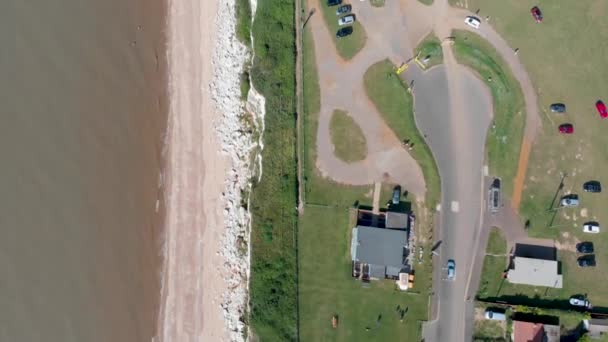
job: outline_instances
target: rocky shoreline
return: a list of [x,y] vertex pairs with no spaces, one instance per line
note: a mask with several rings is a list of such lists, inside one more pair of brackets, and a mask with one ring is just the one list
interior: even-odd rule
[[[249,91],[246,103],[240,98],[240,76],[247,62],[253,55],[237,38],[235,32],[236,23],[235,8],[235,0],[220,3],[216,19],[217,37],[213,63],[214,79],[210,89],[217,111],[222,115],[216,124],[217,132],[221,144],[222,154],[226,156],[228,161],[228,169],[225,181],[225,190],[222,194],[224,220],[225,228],[219,252],[224,259],[222,274],[228,287],[222,298],[221,306],[225,320],[225,324],[231,341],[246,341],[248,334],[248,328],[245,323],[245,317],[248,313],[248,295],[250,264],[250,238],[251,216],[248,210],[251,179],[256,171],[261,176],[261,157],[259,153],[263,147],[262,138],[265,100],[252,86]],[[257,3],[251,2],[253,14]],[[245,120],[249,115],[253,120]]]

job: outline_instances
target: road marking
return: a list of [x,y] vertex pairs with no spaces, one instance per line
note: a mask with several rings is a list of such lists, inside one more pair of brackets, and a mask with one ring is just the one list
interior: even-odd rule
[[452,201],[451,204],[451,208],[452,212],[459,212],[459,202],[457,201]]
[[489,174],[489,169],[488,165],[484,165],[483,170],[484,176],[488,176]]

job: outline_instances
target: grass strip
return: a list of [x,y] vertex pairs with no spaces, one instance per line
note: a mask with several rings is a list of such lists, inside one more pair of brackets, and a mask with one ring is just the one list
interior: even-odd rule
[[262,153],[263,161],[263,175],[260,181],[253,185],[251,200],[252,226],[251,243],[252,247],[250,292],[251,310],[251,325],[256,338],[262,341],[293,341],[297,339],[297,292],[296,243],[297,219],[295,210],[297,199],[295,137],[296,126],[295,119],[296,106],[295,95],[295,56],[294,5],[292,1],[278,1],[260,0],[258,4],[255,20],[252,28],[255,38],[255,56],[251,70],[252,80],[256,89],[266,97],[265,138],[265,147]]
[[394,65],[388,60],[383,60],[371,66],[364,75],[364,84],[369,99],[373,102],[388,125],[401,141],[408,139],[415,145],[409,152],[418,163],[422,170],[424,176],[427,189],[425,202],[428,208],[435,208],[440,196],[440,178],[435,161],[430,149],[416,126],[413,109],[413,96],[407,91],[408,87],[402,79],[394,73]]
[[458,63],[468,66],[475,71],[490,90],[493,98],[493,104],[494,114],[493,123],[488,132],[486,143],[486,148],[490,173],[503,179],[504,192],[511,196],[513,189],[513,181],[516,175],[520,149],[525,123],[525,104],[522,91],[518,82],[512,75],[509,69],[493,47],[477,34],[465,31],[456,30],[452,34],[455,38],[453,50]]

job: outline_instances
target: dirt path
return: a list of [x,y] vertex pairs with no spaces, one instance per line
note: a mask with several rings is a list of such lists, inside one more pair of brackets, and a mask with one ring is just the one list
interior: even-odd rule
[[[400,31],[406,31],[399,15],[389,15],[389,11],[402,11],[398,2],[388,2],[386,7],[373,10],[378,12],[371,16],[369,3],[352,2],[353,12],[357,14],[357,19],[366,27],[370,28],[366,46],[351,61],[344,61],[339,57],[331,37],[336,32],[329,32],[320,11],[320,3],[315,0],[308,0],[309,8],[316,8],[317,12],[307,24],[311,29],[315,43],[315,55],[320,78],[321,106],[317,136],[317,166],[323,175],[341,183],[356,185],[370,184],[379,181],[386,181],[399,184],[419,198],[424,198],[426,190],[424,179],[421,169],[411,155],[404,149],[399,140],[385,122],[372,102],[368,99],[362,78],[370,66],[388,57],[394,60],[402,60],[402,56],[412,55],[408,44],[399,44],[400,37],[390,38],[382,33],[381,27],[388,29],[398,27]],[[353,163],[346,163],[338,159],[333,152],[329,124],[334,109],[345,110],[361,128],[366,138],[368,150],[366,160]],[[383,22],[374,22],[380,18],[386,18]],[[382,25],[372,30],[373,24]]]

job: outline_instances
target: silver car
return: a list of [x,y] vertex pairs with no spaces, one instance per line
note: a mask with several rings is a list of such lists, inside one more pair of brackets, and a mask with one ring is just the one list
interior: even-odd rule
[[450,280],[454,280],[455,278],[455,262],[453,259],[449,259],[447,263],[447,279]]
[[354,15],[348,15],[343,17],[338,20],[338,25],[341,26],[350,24],[354,23],[355,19]]
[[579,200],[577,195],[567,195],[569,196],[565,196],[561,199],[560,204],[563,207],[577,207],[579,204]]

